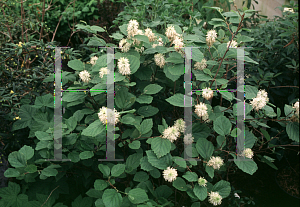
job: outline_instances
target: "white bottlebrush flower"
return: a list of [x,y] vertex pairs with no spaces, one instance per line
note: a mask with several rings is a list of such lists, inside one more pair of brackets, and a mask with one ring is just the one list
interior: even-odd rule
[[83,82],[88,83],[90,80],[90,75],[88,71],[87,70],[83,70],[85,71],[81,71],[79,74],[80,79],[81,78]]
[[138,48],[139,47],[135,47],[135,51],[140,52],[138,53],[142,53],[144,51],[144,47]]
[[174,124],[177,129],[178,127],[178,131],[182,133],[184,133],[185,127],[186,129],[185,122],[183,119],[179,119],[177,120],[176,120]]
[[155,48],[157,46],[163,46],[163,41],[161,37],[159,37],[158,42],[158,44],[154,44],[153,43],[152,48]]
[[119,43],[119,47],[120,47],[122,52],[128,52],[131,46],[131,44],[127,42],[127,40],[126,39],[122,39]]
[[207,164],[208,166],[212,166],[214,169],[220,169],[220,168],[223,164],[223,160],[218,156],[216,157],[212,156],[208,162]]
[[[237,44],[239,44],[234,40],[233,40],[230,45],[231,48],[237,48]],[[230,40],[227,44],[227,47],[229,47]]]
[[201,186],[206,187],[207,180],[205,178],[201,177],[198,179],[198,183],[200,187]]
[[206,68],[207,66],[206,61],[207,63],[206,59],[203,58],[201,62],[196,62],[194,66],[196,70],[202,70]]
[[177,35],[178,37],[178,34],[175,29],[174,26],[171,26],[166,29],[166,33],[165,33],[171,43],[175,38]]
[[167,167],[167,169],[163,171],[163,176],[165,180],[169,182],[173,182],[177,177],[178,175],[177,170],[171,167]]
[[254,155],[253,151],[249,148],[247,148],[243,150],[239,155],[240,156],[244,156],[250,159],[252,159],[252,158]]
[[115,108],[114,111],[103,106],[100,110],[100,113],[99,111],[98,116],[100,120],[103,124],[104,125],[106,125],[106,123],[113,125],[115,124],[116,125],[119,121],[120,114],[119,113]]
[[192,134],[188,134],[184,136],[184,141],[185,145],[189,145],[193,143],[194,139],[194,137],[192,137]]
[[155,53],[154,58],[156,65],[157,65],[161,68],[163,68],[165,64],[165,60],[164,55],[159,53],[160,54],[156,54]]
[[217,34],[215,30],[210,30],[209,32],[208,30],[206,37],[206,41],[208,46],[211,47],[216,40],[217,36]]
[[152,42],[156,40],[156,36],[155,35],[150,28],[146,28],[148,29],[145,29],[145,36],[147,36],[149,40],[149,42]]
[[123,75],[130,75],[131,73],[130,68],[130,64],[128,59],[124,57],[122,57],[118,60],[118,64],[119,72]]
[[172,43],[175,45],[176,46],[174,46],[176,51],[178,52],[180,49],[181,48],[184,46],[183,39],[178,36],[175,36],[175,37]]
[[170,127],[167,127],[169,128],[165,129],[163,133],[163,137],[161,137],[169,140],[171,141],[169,142],[174,142],[179,137],[180,133],[176,127],[174,126]]
[[98,60],[98,57],[94,56],[95,57],[91,57],[90,62],[93,66],[95,65],[97,60]]
[[297,111],[295,113],[299,118],[299,99],[294,105],[293,108]]
[[195,112],[197,115],[197,116],[201,117],[207,114],[207,108],[205,104],[206,103],[202,103],[195,105]]
[[108,74],[111,72],[106,68],[108,67],[104,67],[100,69],[99,74],[100,77],[103,78],[103,76]]
[[220,205],[222,201],[222,199],[221,195],[217,192],[212,192],[210,193],[209,194],[209,202],[215,206]]
[[213,92],[210,88],[206,88],[202,90],[202,94],[203,98],[207,99],[205,100],[210,100],[213,96]]
[[284,12],[289,12],[294,13],[294,12],[293,8],[289,8],[285,7],[283,11]]
[[256,98],[254,98],[251,102],[250,100],[250,104],[253,106],[251,107],[257,111],[260,109],[261,109],[266,105],[269,100],[267,92],[264,90],[260,90],[257,94]]
[[139,23],[135,20],[130,20],[127,28],[128,37],[129,39],[138,33],[138,31]]

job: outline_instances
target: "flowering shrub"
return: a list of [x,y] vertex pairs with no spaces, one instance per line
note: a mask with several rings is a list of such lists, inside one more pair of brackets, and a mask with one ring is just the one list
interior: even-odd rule
[[[215,206],[220,205],[230,196],[232,187],[226,177],[230,168],[241,170],[251,175],[256,172],[259,153],[262,147],[277,148],[268,141],[273,139],[263,127],[269,127],[262,120],[267,117],[277,117],[283,124],[288,123],[286,130],[291,140],[299,143],[299,122],[288,120],[293,113],[299,115],[299,103],[285,108],[285,116],[274,112],[275,106],[269,102],[267,92],[249,84],[236,90],[245,93],[244,112],[239,112],[236,108],[239,104],[233,92],[220,90],[236,88],[236,73],[232,69],[236,67],[237,50],[235,40],[239,46],[254,40],[243,33],[241,23],[245,16],[251,15],[251,9],[243,12],[222,12],[221,8],[211,7],[221,16],[208,23],[214,26],[213,30],[206,31],[196,27],[189,33],[185,32],[177,25],[168,25],[162,34],[148,28],[144,30],[139,28],[139,22],[133,19],[119,27],[119,49],[115,49],[114,59],[115,105],[114,110],[107,108],[106,97],[108,68],[106,54],[91,57],[89,64],[77,59],[68,62],[68,66],[75,70],[76,80],[63,94],[62,104],[65,108],[62,121],[62,134],[61,147],[56,142],[57,137],[53,122],[54,118],[53,96],[49,94],[37,98],[34,105],[21,105],[19,119],[13,124],[13,131],[30,127],[29,137],[35,143],[31,146],[25,146],[9,155],[8,159],[12,167],[5,172],[5,177],[15,177],[20,183],[10,182],[8,187],[0,190],[0,205],[15,206],[21,199],[23,206],[94,206],[117,207],[124,206],[182,206],[183,202],[188,206],[199,206],[203,203],[210,203]],[[236,139],[242,132],[236,128],[236,116],[245,115],[244,149],[240,154],[236,154]],[[110,126],[114,126],[114,160],[103,161],[110,146],[108,135]],[[185,69],[184,60],[193,60],[191,86],[184,84]],[[192,127],[183,119],[186,107],[192,107]],[[53,151],[61,148],[61,156],[66,162],[46,161],[56,156]],[[190,103],[184,102],[188,96],[184,90],[190,87],[193,89]],[[258,64],[248,57],[249,53],[245,50],[245,63]],[[89,45],[98,44],[102,40],[95,36]],[[224,26],[228,27],[228,37],[219,27]],[[266,155],[261,160],[273,166]],[[191,47],[192,55],[187,54],[184,47]],[[220,103],[213,105],[211,99],[219,99]],[[90,91],[70,92],[77,89]],[[259,129],[264,136],[257,133]],[[187,154],[191,159],[186,159]]]

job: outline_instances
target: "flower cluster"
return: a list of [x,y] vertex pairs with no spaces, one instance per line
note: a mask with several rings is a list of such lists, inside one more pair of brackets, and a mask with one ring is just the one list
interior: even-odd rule
[[199,187],[200,186],[206,187],[207,180],[202,177],[201,176],[198,180]]
[[215,206],[220,205],[222,201],[222,199],[221,195],[217,192],[210,192],[212,193],[208,193],[209,197],[209,202]]
[[79,74],[80,79],[81,78],[83,82],[88,83],[90,80],[90,75],[88,71],[87,70],[83,70],[85,71],[81,71]]
[[106,123],[113,125],[118,123],[119,121],[120,114],[119,113],[115,108],[113,112],[110,108],[109,110],[108,108],[103,106],[100,110],[100,113],[99,111],[98,116],[100,120],[103,124],[104,125],[108,124]]
[[252,158],[254,155],[253,151],[249,148],[247,148],[243,150],[241,154],[241,156],[244,156],[250,159],[252,159]]
[[254,98],[251,102],[250,100],[250,104],[253,106],[251,107],[257,111],[260,109],[261,109],[266,105],[269,100],[267,92],[264,90],[260,90],[257,94],[256,98]]
[[139,23],[135,20],[130,20],[127,28],[128,37],[129,39],[137,34],[138,32]]
[[118,64],[119,72],[123,75],[130,75],[131,73],[130,68],[130,64],[128,59],[124,57],[122,57],[118,60]]
[[299,99],[294,105],[293,108],[297,111],[295,113],[299,118]]
[[194,66],[196,70],[202,70],[206,68],[207,66],[206,61],[207,63],[206,59],[203,58],[201,62],[196,62]]
[[195,114],[196,112],[197,116],[202,117],[202,121],[203,120],[206,122],[210,122],[209,118],[208,120],[209,114],[208,116],[207,108],[205,104],[206,103],[199,103],[201,104],[197,104],[195,107]]
[[155,35],[150,28],[146,28],[148,29],[145,29],[145,36],[147,36],[149,40],[149,42],[151,42],[155,41],[157,37]]
[[285,7],[283,11],[284,12],[289,12],[294,13],[294,12],[293,8],[289,8]]
[[189,145],[193,143],[194,139],[194,137],[192,137],[192,134],[188,134],[184,136],[184,141],[185,145]]
[[95,65],[97,60],[98,60],[98,57],[94,56],[95,57],[91,57],[90,62],[93,66]]
[[185,125],[185,121],[183,119],[179,119],[175,121],[174,125],[178,130],[179,132],[184,133],[186,126]]
[[128,52],[131,46],[131,44],[127,42],[127,40],[126,39],[122,39],[119,43],[119,47],[120,47],[122,52]]
[[218,156],[216,157],[212,156],[208,162],[207,165],[210,166],[211,166],[215,169],[220,169],[220,168],[223,164],[223,159],[222,159]]
[[173,182],[176,178],[178,175],[177,170],[171,167],[167,167],[167,169],[163,171],[163,176],[165,180],[169,182]]
[[180,48],[184,46],[183,40],[180,35],[176,32],[174,26],[171,26],[166,29],[166,33],[165,33],[171,43],[175,45],[175,49],[178,53],[180,50]]
[[100,77],[103,78],[103,76],[108,74],[111,72],[106,68],[108,67],[104,67],[100,69],[99,74]]
[[161,68],[163,68],[165,64],[165,59],[163,54],[157,53],[159,54],[155,54],[154,57],[154,58],[156,65],[157,65]]
[[[237,44],[239,44],[234,40],[232,40],[231,44],[230,41],[227,43],[227,49],[229,47],[233,48],[237,48]],[[229,44],[230,44],[230,45],[229,46]]]
[[216,42],[217,34],[215,30],[211,30],[207,32],[206,38],[206,42],[208,46],[209,47],[210,47],[214,44],[215,40]]
[[155,48],[157,46],[163,46],[163,41],[161,37],[159,37],[158,40],[158,44],[154,44],[153,43],[152,48]]
[[202,90],[202,94],[203,98],[207,99],[205,100],[210,100],[213,96],[213,92],[210,88],[206,88]]
[[171,141],[172,142],[174,142],[180,135],[180,133],[177,127],[175,126],[171,126],[173,127],[168,127],[168,128],[164,130],[163,134],[163,138],[165,138]]
[[144,51],[144,47],[138,48],[139,47],[135,47],[135,51],[140,52],[138,53],[142,53]]

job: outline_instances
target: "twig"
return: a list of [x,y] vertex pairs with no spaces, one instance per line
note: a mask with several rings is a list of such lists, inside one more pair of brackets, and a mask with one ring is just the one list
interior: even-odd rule
[[52,190],[50,194],[46,200],[42,205],[41,207],[44,206],[44,205],[48,200],[55,189],[56,190],[59,186],[59,185],[54,189]]

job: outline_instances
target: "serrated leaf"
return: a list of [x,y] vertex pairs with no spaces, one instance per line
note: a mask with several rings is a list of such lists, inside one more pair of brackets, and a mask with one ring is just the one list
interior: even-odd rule
[[105,205],[105,207],[120,207],[122,203],[122,197],[120,193],[117,193],[115,189],[106,189],[103,194],[102,198],[103,202]]
[[187,186],[185,181],[180,177],[178,177],[172,182],[172,186],[181,191],[185,191],[187,190]]
[[105,127],[102,122],[98,119],[96,120],[92,123],[85,129],[82,131],[82,135],[86,136],[90,136],[95,137],[101,133],[105,130]]
[[99,170],[103,173],[104,176],[108,177],[110,174],[110,169],[107,165],[99,164],[98,166]]
[[82,160],[92,158],[94,155],[95,154],[91,151],[83,151],[85,152],[81,152],[79,155],[80,159]]
[[187,166],[186,161],[181,157],[175,156],[173,156],[173,159],[174,163],[175,163],[181,167],[184,168],[188,167]]
[[[194,106],[194,98],[192,98],[192,106],[190,103],[190,98],[187,97],[185,101],[185,95],[181,94],[177,93],[179,94],[176,94],[166,99],[166,101],[170,103],[171,105],[181,107],[190,107]],[[188,104],[188,99],[189,99],[189,103]]]
[[14,168],[9,168],[4,172],[4,176],[7,178],[12,177],[18,177],[20,174],[20,172]]
[[147,150],[146,153],[148,158],[148,162],[153,166],[161,170],[165,170],[168,166],[170,166],[172,162],[172,158],[169,152],[167,155],[166,155],[160,158],[157,158],[157,157],[153,151],[151,150]]
[[220,180],[220,181],[216,183],[213,187],[212,191],[215,192],[217,192],[223,197],[221,198],[225,198],[229,196],[231,191],[230,183],[229,182],[224,180]]
[[134,177],[133,180],[137,182],[143,182],[149,179],[149,175],[145,172],[144,172],[140,171],[142,172],[137,172]]
[[79,71],[83,71],[84,69],[84,65],[82,61],[75,59],[77,60],[72,60],[68,62],[68,66],[73,69]]
[[207,195],[207,188],[202,186],[200,186],[197,184],[196,184],[193,190],[194,194],[200,199],[198,200],[204,201],[206,199]]
[[293,122],[289,122],[291,123],[288,123],[286,127],[286,131],[290,139],[299,143],[299,123]]
[[230,120],[224,116],[220,116],[217,118],[216,119],[213,124],[213,129],[219,134],[223,136],[228,135],[230,133],[232,125],[231,124]]
[[34,156],[34,149],[32,147],[24,145],[19,151],[19,153],[23,156],[26,161],[30,159]]
[[[250,158],[244,158],[241,160],[238,161],[237,159],[233,161],[235,162],[235,163],[238,167],[240,169],[244,172],[249,174],[251,175],[256,172],[257,168],[258,169],[257,165],[254,161],[249,159]],[[246,160],[244,161],[243,159],[244,159]]]
[[151,148],[154,152],[158,158],[159,158],[169,153],[171,149],[171,143],[168,139],[160,138],[162,137],[157,137],[153,139],[151,143]]
[[209,141],[203,138],[199,138],[197,141],[196,146],[196,148],[198,152],[203,158],[207,160],[212,156],[214,149],[214,148],[213,144]]
[[111,170],[111,176],[116,177],[120,176],[125,170],[125,165],[123,164],[116,164],[118,165],[114,165]]
[[143,106],[139,108],[137,112],[138,114],[143,116],[145,117],[149,117],[154,115],[158,113],[159,111],[159,109],[150,105],[146,105],[148,106]]
[[133,204],[137,204],[142,203],[148,200],[149,200],[148,196],[145,191],[145,190],[140,188],[136,188],[131,190],[128,192],[128,197],[131,203],[132,202]]
[[156,94],[164,87],[159,86],[161,85],[155,84],[152,84],[148,85],[144,88],[143,93],[146,94],[150,95],[152,94]]
[[109,186],[109,184],[105,181],[100,179],[96,179],[98,180],[95,180],[94,184],[94,188],[99,191],[101,191],[105,189],[105,188]]
[[136,140],[130,143],[129,144],[128,146],[132,149],[139,149],[141,145],[140,141],[138,140]]
[[187,171],[185,174],[186,175],[181,176],[190,182],[197,182],[198,180],[198,175],[194,172]]
[[140,130],[141,134],[145,134],[151,130],[153,126],[153,122],[151,118],[149,119],[147,119],[143,120],[143,121],[140,126]]
[[136,100],[138,103],[143,104],[150,104],[152,102],[153,98],[152,96],[146,95],[140,95]]

